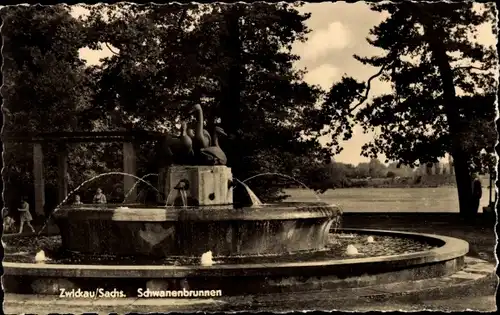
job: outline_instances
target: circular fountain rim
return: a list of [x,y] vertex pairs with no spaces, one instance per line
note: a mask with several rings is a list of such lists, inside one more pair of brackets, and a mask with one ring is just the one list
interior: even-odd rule
[[257,207],[251,207],[235,208],[231,205],[221,205],[190,207],[135,207],[129,208],[126,204],[120,205],[75,205],[63,206],[53,213],[54,218],[65,218],[68,214],[84,216],[85,220],[93,219],[98,220],[106,219],[114,221],[143,222],[158,222],[188,220],[203,221],[244,220],[258,221],[273,220],[278,220],[309,219],[331,217],[336,216],[343,211],[338,205],[321,202],[284,202],[286,203],[267,204]]
[[463,240],[447,236],[406,232],[381,230],[351,229],[340,229],[340,231],[365,234],[397,236],[430,241],[441,246],[425,251],[396,255],[315,261],[304,262],[274,263],[228,264],[217,264],[210,266],[169,266],[147,265],[92,265],[27,263],[3,262],[4,271],[5,275],[56,277],[85,277],[92,278],[99,277],[114,278],[118,277],[131,278],[155,278],[159,277],[182,278],[193,276],[214,276],[218,277],[235,276],[278,275],[299,275],[310,269],[319,268],[323,271],[327,268],[333,269],[348,266],[355,266],[367,268],[374,268],[391,265],[391,267],[412,268],[422,265],[444,262],[465,256],[469,250],[469,244]]

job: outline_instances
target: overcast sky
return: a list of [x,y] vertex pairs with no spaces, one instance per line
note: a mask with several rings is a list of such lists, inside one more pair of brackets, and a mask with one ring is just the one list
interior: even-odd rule
[[[378,69],[363,65],[353,58],[353,54],[364,56],[372,56],[382,53],[368,44],[366,40],[372,27],[380,23],[385,17],[380,13],[371,11],[365,3],[359,2],[350,4],[345,2],[331,3],[322,3],[306,4],[298,10],[302,12],[311,12],[311,17],[306,23],[311,30],[306,43],[297,43],[293,50],[302,59],[295,65],[299,68],[307,68],[308,72],[304,79],[309,83],[317,84],[328,90],[332,84],[346,74],[359,80],[365,81],[379,70]],[[342,153],[335,156],[335,161],[355,164],[368,161],[360,155],[362,145],[373,140],[373,133],[364,134],[362,128],[358,126],[354,130],[353,137],[348,141],[341,143],[344,149]],[[110,55],[109,51],[90,51],[84,48],[80,54],[90,63],[96,63],[100,58]],[[483,43],[496,44],[496,38],[489,27],[485,26],[480,32],[478,41]],[[388,92],[389,86],[378,81],[374,80],[371,86],[370,96]],[[321,139],[321,143],[327,143],[330,137],[327,136]],[[384,160],[383,156],[379,159]]]
[[[340,3],[323,3],[305,4],[299,11],[304,12],[311,12],[311,17],[307,22],[308,27],[312,30],[306,43],[299,43],[294,47],[294,51],[301,56],[301,60],[297,63],[297,67],[306,67],[308,72],[304,79],[309,83],[317,84],[327,90],[345,74],[365,82],[370,77],[379,71],[378,69],[363,65],[352,57],[355,54],[363,56],[379,55],[381,51],[368,44],[366,40],[370,29],[386,18],[381,14],[370,10],[364,2],[350,3],[338,2]],[[360,156],[362,145],[373,140],[373,133],[365,134],[360,126],[356,126],[351,139],[341,143],[343,150],[340,154],[335,156],[335,161],[356,164],[367,161],[367,158]],[[373,93],[388,92],[389,87],[378,81],[373,81],[371,87]],[[331,139],[328,135],[321,139],[321,143],[326,143]],[[382,162],[385,157],[381,157]]]

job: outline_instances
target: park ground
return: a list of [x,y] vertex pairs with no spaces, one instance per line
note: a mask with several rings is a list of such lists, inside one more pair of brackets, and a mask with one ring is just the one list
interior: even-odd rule
[[[411,213],[393,214],[387,213],[344,213],[343,227],[348,228],[395,230],[433,234],[439,234],[463,239],[469,242],[470,247],[469,256],[482,259],[496,265],[495,249],[496,237],[494,230],[495,218],[485,216],[480,214],[475,220],[463,220],[457,214],[443,213],[439,214]],[[111,301],[99,300],[92,303],[77,303],[73,300],[65,300],[47,296],[24,296],[7,294],[4,304],[4,314],[53,313],[82,313],[86,312],[105,313],[117,313],[122,314],[134,312],[156,312],[210,310],[217,311],[236,311],[229,301],[172,299],[141,301],[140,305],[118,300]],[[332,310],[355,311],[420,311],[424,310],[461,311],[469,310],[487,312],[496,310],[496,302],[495,297],[491,292],[487,293],[478,292],[469,296],[453,296],[434,298],[427,296],[410,301],[390,301],[360,300],[353,304],[339,306],[336,302],[327,298],[318,299],[317,293],[311,292],[301,293],[296,302],[287,302],[285,306],[276,302],[263,306],[262,310],[277,311],[282,307],[288,310]],[[249,303],[243,310],[260,311],[256,308]],[[309,300],[319,301],[306,306],[301,301]]]

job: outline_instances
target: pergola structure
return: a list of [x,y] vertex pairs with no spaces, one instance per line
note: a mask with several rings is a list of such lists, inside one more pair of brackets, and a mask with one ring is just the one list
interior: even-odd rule
[[[151,140],[158,140],[166,135],[159,132],[152,132],[141,130],[134,130],[132,131],[81,132],[64,132],[34,133],[4,132],[2,135],[2,141],[7,142],[12,142],[33,143],[33,167],[35,198],[35,211],[37,215],[44,215],[45,193],[45,187],[43,165],[44,156],[43,153],[43,145],[49,143],[56,143],[60,144],[60,152],[58,156],[58,199],[60,203],[68,195],[68,179],[67,175],[68,169],[68,155],[67,144],[89,142],[93,143],[114,142],[123,142],[123,172],[136,176],[136,149],[137,145],[140,141]],[[124,176],[124,190],[127,191],[133,188],[135,183],[135,178],[128,176]],[[136,188],[128,195],[132,198],[136,197]]]

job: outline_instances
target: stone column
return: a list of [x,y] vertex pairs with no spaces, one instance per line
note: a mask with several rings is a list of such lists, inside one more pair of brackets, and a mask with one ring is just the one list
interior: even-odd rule
[[434,172],[433,165],[432,163],[427,163],[425,166],[425,174],[428,175],[433,175],[433,170]]
[[[158,181],[157,186],[159,191],[163,193],[165,193],[166,181],[166,167],[162,167],[158,169]],[[157,202],[160,203],[163,201],[166,201],[167,195],[164,196],[164,198],[161,194],[157,194]]]
[[62,202],[66,197],[68,193],[68,152],[66,144],[62,144],[59,149],[58,164],[58,202]]
[[434,170],[434,174],[436,175],[440,175],[442,173],[441,164],[438,162],[436,162],[436,164],[435,162],[433,166]]
[[421,164],[419,167],[421,177],[422,176],[426,175],[426,168],[425,164]]
[[[136,156],[135,147],[133,143],[129,142],[123,142],[123,165],[124,173],[130,174],[132,175],[136,175]],[[137,180],[133,177],[124,175],[124,194],[127,194],[133,186],[135,188],[131,191],[127,198],[128,201],[136,201],[137,195],[137,190],[134,186]]]
[[34,179],[35,201],[35,212],[37,216],[44,216],[45,192],[44,185],[43,156],[42,143],[35,143],[33,147],[33,173]]

